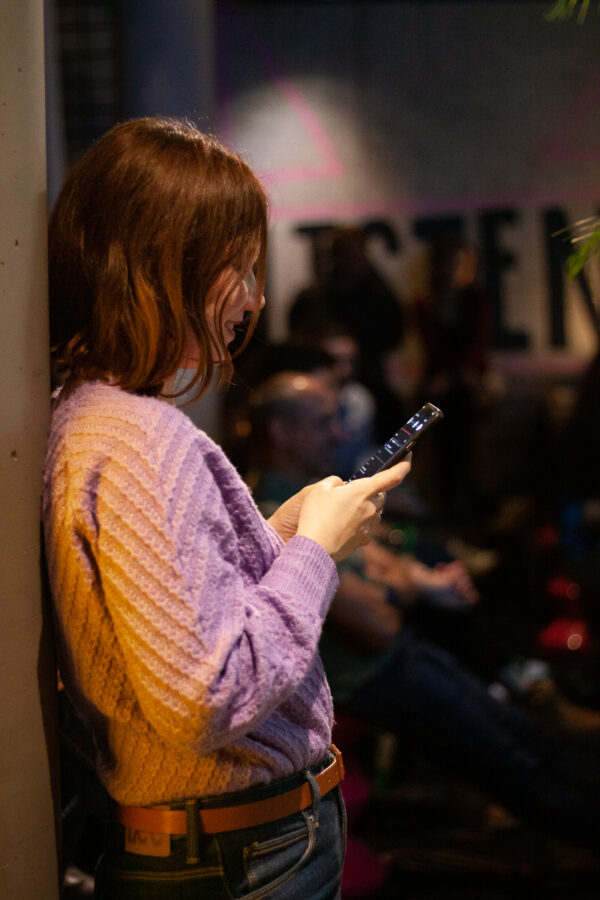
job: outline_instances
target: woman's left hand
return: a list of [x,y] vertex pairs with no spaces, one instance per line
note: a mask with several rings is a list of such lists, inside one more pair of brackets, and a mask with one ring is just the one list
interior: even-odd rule
[[299,515],[307,489],[306,487],[281,504],[267,521],[281,537],[284,542],[289,541],[297,533]]
[[386,492],[399,485],[409,472],[411,463],[410,454],[407,458],[385,470],[371,476],[344,483],[339,476],[330,476],[306,487],[279,508],[269,520],[285,542],[297,534],[310,538],[320,544],[330,555],[335,562],[340,562],[360,546],[367,544],[372,538],[368,525],[379,521],[385,500]]
[[[281,537],[285,543],[297,534],[297,530],[300,511],[311,485],[308,485],[279,506],[267,521]],[[382,493],[374,498],[374,502],[381,507],[376,514],[380,517],[385,501],[385,493]]]

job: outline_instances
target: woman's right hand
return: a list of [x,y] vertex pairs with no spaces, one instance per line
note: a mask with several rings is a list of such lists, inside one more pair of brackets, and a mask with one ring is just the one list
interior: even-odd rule
[[335,562],[343,560],[359,547],[370,542],[369,525],[377,520],[381,513],[384,498],[377,497],[400,484],[410,471],[410,456],[406,459],[384,471],[371,476],[346,483],[336,476],[330,476],[306,488],[301,492],[302,502],[298,515],[297,534],[313,539],[331,555]]

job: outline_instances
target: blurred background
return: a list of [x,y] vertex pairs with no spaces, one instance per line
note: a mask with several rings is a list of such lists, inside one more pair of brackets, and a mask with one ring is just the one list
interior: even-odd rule
[[[431,244],[441,235],[458,234],[473,243],[479,255],[478,276],[489,298],[489,322],[485,338],[487,388],[496,401],[493,419],[499,431],[481,436],[487,447],[493,445],[496,460],[478,458],[480,489],[496,495],[524,488],[532,464],[536,474],[547,465],[543,457],[532,460],[530,440],[541,415],[552,430],[564,418],[583,370],[596,352],[598,337],[598,266],[592,266],[573,283],[567,282],[563,262],[571,249],[564,229],[598,212],[598,20],[549,22],[547,0],[399,0],[395,2],[249,2],[53,0],[47,4],[47,44],[49,201],[55,197],[65,169],[104,131],[120,119],[147,114],[185,115],[245,155],[265,181],[271,201],[268,301],[260,330],[266,341],[289,339],[289,312],[297,293],[323,275],[330,229],[344,224],[365,228],[367,260],[385,282],[399,309],[397,334],[382,340],[384,382],[408,407],[423,376],[426,353],[414,312],[417,299],[429,289]],[[219,421],[206,420],[218,432]]]
[[[561,703],[594,713],[600,709],[600,684],[597,649],[600,603],[599,365],[600,269],[595,257],[573,281],[565,273],[571,238],[600,213],[600,71],[598,51],[600,19],[549,21],[552,0],[399,0],[348,2],[305,0],[45,0],[49,204],[55,198],[67,167],[116,121],[144,115],[185,116],[244,155],[262,178],[270,198],[270,243],[266,309],[231,389],[186,407],[189,415],[227,448],[242,472],[248,466],[249,404],[264,378],[281,368],[304,368],[299,348],[346,354],[350,367],[337,386],[352,378],[370,392],[372,427],[361,448],[364,455],[393,431],[424,401],[438,402],[446,414],[444,422],[415,452],[411,496],[391,506],[389,525],[398,546],[414,549],[414,535],[431,523],[466,567],[480,595],[475,657],[495,661],[507,646],[505,684],[481,664],[481,678],[522,696],[548,678]],[[398,884],[410,885],[408,896],[517,896],[533,887],[558,898],[584,881],[596,860],[565,857],[565,851],[502,818],[496,828],[490,807],[419,764],[419,753],[407,759],[380,729],[357,738],[357,755],[371,801],[359,837],[368,832],[378,863],[368,853],[356,867],[372,874],[346,885],[346,896],[401,896]],[[315,340],[334,324],[346,334],[345,350]],[[73,857],[83,872],[91,866],[85,841]],[[591,718],[592,754],[597,753],[597,721]],[[462,627],[436,624],[436,637]]]

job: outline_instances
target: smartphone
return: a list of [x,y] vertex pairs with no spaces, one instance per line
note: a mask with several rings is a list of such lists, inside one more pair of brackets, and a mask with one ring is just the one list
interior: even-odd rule
[[443,417],[442,410],[430,403],[426,403],[383,445],[350,477],[348,481],[370,476],[390,467],[404,458],[410,451],[424,432]]

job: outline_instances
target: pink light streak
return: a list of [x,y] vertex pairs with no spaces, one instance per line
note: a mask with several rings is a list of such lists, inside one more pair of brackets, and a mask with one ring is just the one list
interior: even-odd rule
[[[600,195],[600,187],[575,189],[518,190],[455,196],[438,196],[414,198],[388,197],[377,200],[313,202],[287,205],[273,193],[271,200],[274,219],[278,221],[320,220],[329,218],[352,219],[391,215],[427,215],[513,207],[547,207],[555,204],[596,203]],[[253,52],[302,125],[320,161],[312,165],[275,167],[260,174],[264,180],[274,186],[285,183],[338,178],[345,174],[345,169],[319,118],[296,83],[288,77],[274,55],[265,45],[247,19],[230,4],[223,4],[234,19],[242,40]],[[542,155],[542,159],[552,162],[590,162],[600,158],[600,148],[575,148],[569,142],[583,119],[596,114],[600,92],[600,77],[593,80],[565,124],[557,132]],[[228,103],[222,102],[221,132],[231,135],[233,130]]]
[[[293,80],[288,77],[275,57],[267,48],[250,24],[227,3],[226,7],[230,15],[236,15],[238,27],[244,42],[260,61],[263,67],[302,125],[316,152],[319,162],[313,165],[276,167],[265,174],[267,178],[278,182],[301,181],[328,178],[336,178],[344,174],[344,167],[319,118]],[[231,133],[231,122],[228,114],[222,121],[224,133]]]

